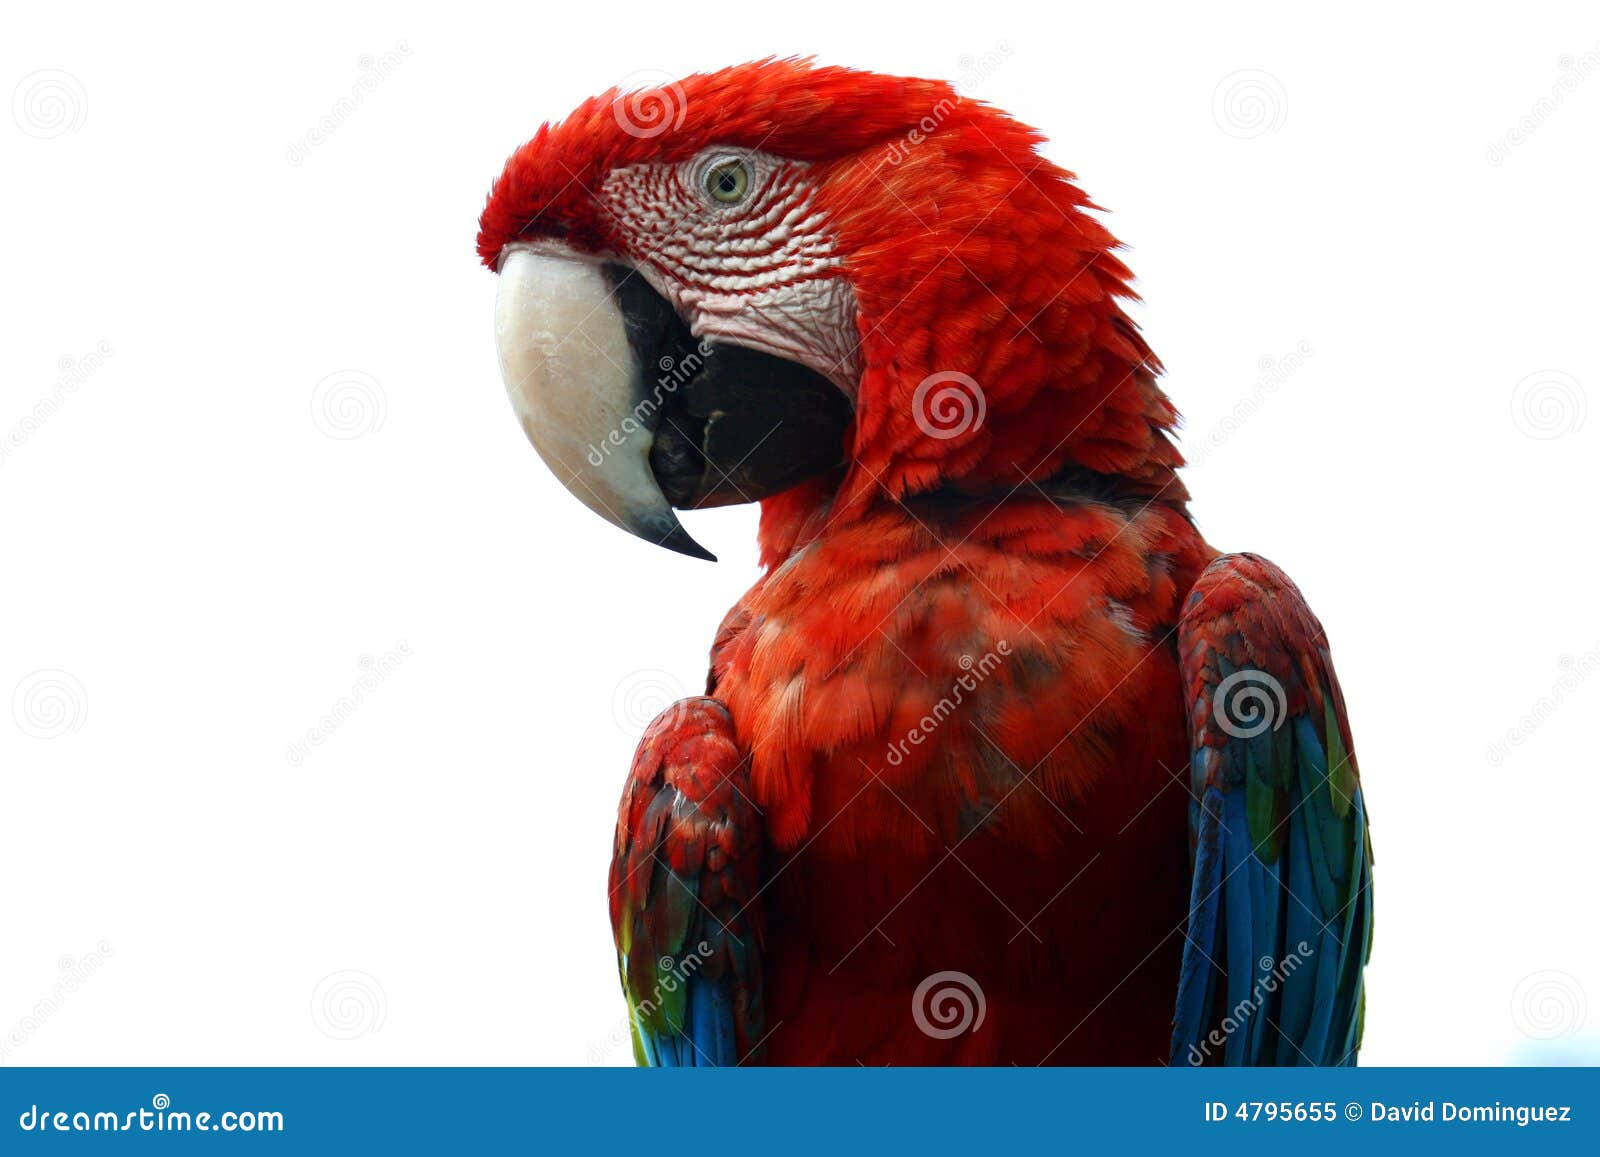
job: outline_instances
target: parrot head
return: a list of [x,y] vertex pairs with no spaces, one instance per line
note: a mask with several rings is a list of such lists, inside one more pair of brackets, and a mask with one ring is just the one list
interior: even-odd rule
[[500,277],[495,327],[504,381],[528,438],[566,487],[595,512],[624,529],[686,554],[711,558],[684,530],[673,510],[763,500],[778,508],[798,495],[830,517],[940,488],[978,495],[1077,469],[1152,493],[1176,486],[1175,411],[1154,382],[1159,366],[1119,304],[1132,295],[1115,243],[1067,172],[1040,157],[1036,132],[942,82],[892,77],[792,60],[763,60],[640,91],[611,90],[540,130],[508,159],[481,216],[477,252]]

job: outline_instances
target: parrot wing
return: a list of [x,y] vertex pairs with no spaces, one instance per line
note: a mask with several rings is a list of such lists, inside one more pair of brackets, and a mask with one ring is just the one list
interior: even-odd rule
[[1364,968],[1372,937],[1371,856],[1367,817],[1343,701],[1322,628],[1287,575],[1259,556],[1240,554],[1215,558],[1189,595],[1179,626],[1180,657],[1191,733],[1191,833],[1193,884],[1171,1050],[1172,1063],[1200,1064],[1217,1056],[1227,1065],[1337,1065],[1353,1063],[1361,1034]]
[[712,698],[694,698],[676,704],[651,723],[637,750],[620,809],[610,876],[610,912],[638,1064],[659,1067],[732,1066],[750,1059],[761,1043],[763,1018],[759,897],[760,841],[759,813],[748,795],[748,767],[740,754],[727,708]]

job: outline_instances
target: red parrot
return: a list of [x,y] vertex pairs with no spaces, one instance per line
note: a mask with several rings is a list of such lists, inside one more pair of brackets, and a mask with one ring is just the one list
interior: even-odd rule
[[762,574],[716,631],[706,694],[671,707],[645,733],[622,794],[609,904],[640,1064],[1344,1064],[1355,1060],[1372,923],[1368,823],[1344,706],[1323,630],[1288,576],[1256,554],[1219,554],[1192,521],[1158,361],[1124,311],[1131,275],[1071,174],[1040,156],[1041,135],[944,83],[770,59],[635,93],[609,91],[541,129],[509,158],[481,213],[478,254],[500,276],[496,328],[505,383],[529,439],[569,490],[608,521],[674,550],[706,558],[672,510],[757,500]]

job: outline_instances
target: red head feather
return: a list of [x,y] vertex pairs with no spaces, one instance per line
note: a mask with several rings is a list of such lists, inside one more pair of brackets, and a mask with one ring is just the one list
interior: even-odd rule
[[631,97],[615,89],[589,100],[560,123],[547,124],[509,159],[482,214],[477,251],[494,268],[504,245],[520,237],[554,236],[591,251],[629,256],[593,192],[613,169],[643,162],[679,162],[713,145],[742,147],[813,163],[818,199],[857,299],[861,373],[847,476],[770,500],[762,533],[769,558],[790,548],[817,506],[836,519],[875,500],[950,486],[971,492],[1026,485],[1072,466],[1111,476],[1140,493],[1181,501],[1185,496],[1174,472],[1182,458],[1167,436],[1177,414],[1154,381],[1160,366],[1125,315],[1118,299],[1133,297],[1114,237],[1085,210],[1094,208],[1066,171],[1039,156],[1040,135],[990,106],[965,98],[945,82],[891,77],[793,60],[769,60],[702,74]]

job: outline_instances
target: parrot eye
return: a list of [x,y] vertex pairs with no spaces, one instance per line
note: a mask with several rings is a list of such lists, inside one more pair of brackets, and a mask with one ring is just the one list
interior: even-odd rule
[[734,158],[716,163],[708,169],[704,178],[704,186],[707,193],[713,200],[721,204],[735,204],[743,200],[749,191],[750,177],[748,167],[741,161]]

